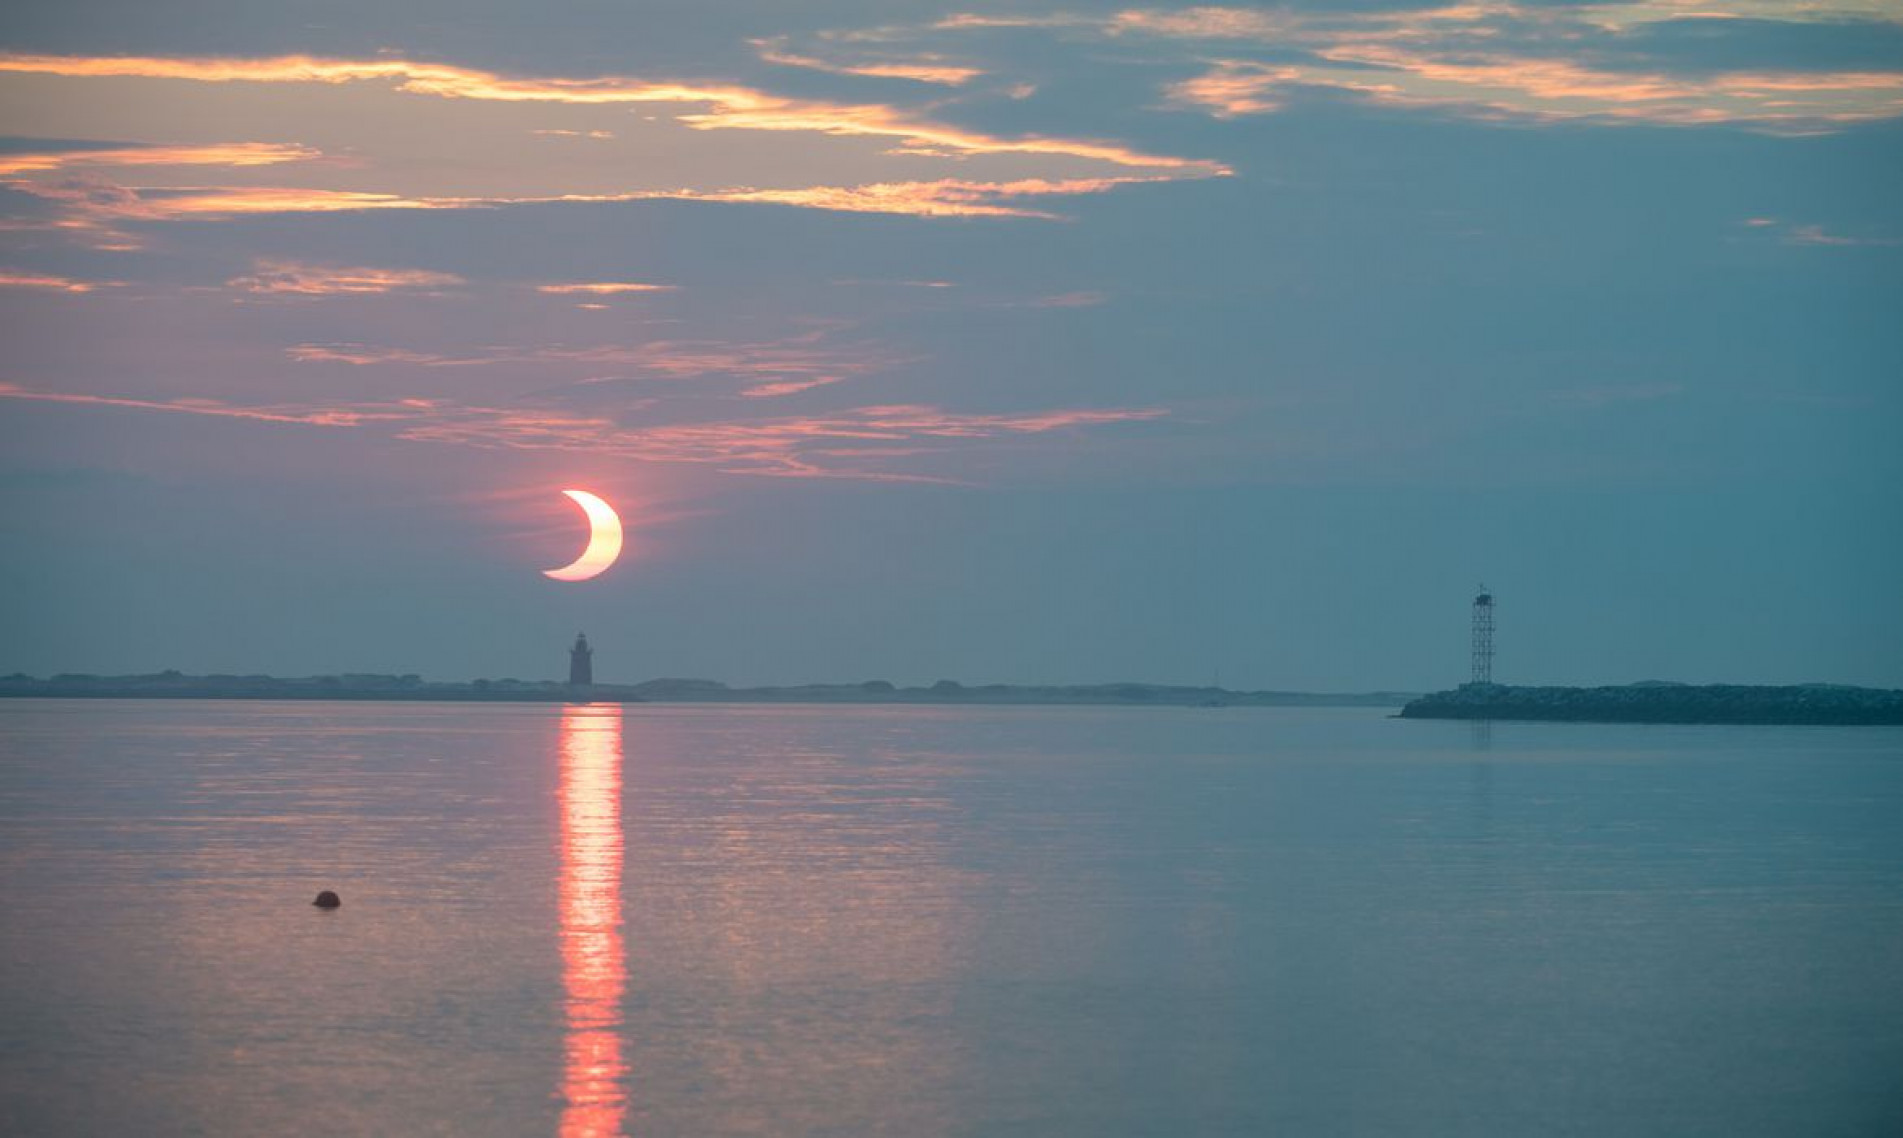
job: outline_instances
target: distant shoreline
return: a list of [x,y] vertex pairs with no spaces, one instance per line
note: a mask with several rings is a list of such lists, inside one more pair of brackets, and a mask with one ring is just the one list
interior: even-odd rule
[[1468,684],[1452,690],[1433,693],[1408,702],[1399,713],[1401,718],[1619,723],[1763,725],[1903,725],[1903,691],[1822,684],[1773,686],[1642,683],[1630,685],[1588,688]]
[[1323,693],[1230,690],[1221,688],[1126,683],[1038,686],[1002,684],[971,686],[945,680],[926,687],[901,687],[885,682],[734,688],[713,680],[659,679],[631,685],[599,684],[576,687],[554,681],[478,680],[466,683],[428,682],[415,675],[356,674],[299,678],[226,675],[195,676],[166,672],[132,676],[59,675],[46,680],[18,674],[0,678],[0,698],[285,700],[538,703],[640,702],[1036,706],[1041,705],[1230,707],[1400,707],[1415,696],[1403,692]]

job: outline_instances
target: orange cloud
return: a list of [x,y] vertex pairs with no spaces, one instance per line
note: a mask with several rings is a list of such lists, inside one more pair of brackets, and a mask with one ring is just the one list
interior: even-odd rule
[[673,291],[678,286],[628,282],[578,282],[537,285],[537,291],[552,294],[577,294],[608,295]]
[[124,283],[116,281],[81,281],[54,275],[0,270],[0,288],[17,288],[36,289],[74,293],[85,293],[101,287],[117,287]]
[[681,122],[697,129],[742,129],[892,137],[901,140],[909,152],[984,154],[1042,154],[1098,160],[1120,166],[1162,169],[1203,176],[1229,172],[1222,163],[1146,153],[1109,143],[1045,137],[1010,139],[917,119],[896,107],[880,104],[843,104],[778,96],[737,85],[650,82],[626,77],[511,79],[476,69],[399,60],[336,60],[299,56],[247,59],[67,56],[0,54],[0,72],[38,73],[69,77],[130,77],[204,82],[335,83],[383,81],[402,92],[463,99],[591,104],[702,104],[711,110],[678,116]]
[[316,150],[296,144],[258,143],[229,143],[203,146],[148,146],[32,151],[0,155],[0,177],[52,171],[78,166],[259,166],[310,160],[320,156]]
[[[287,121],[285,131],[311,131],[332,155],[295,139],[176,145],[161,139],[76,150],[44,149],[0,157],[8,188],[61,203],[63,209],[40,227],[66,230],[101,247],[128,248],[138,241],[123,223],[226,219],[276,213],[406,209],[485,209],[519,204],[616,202],[667,199],[746,203],[929,217],[1054,217],[1028,199],[1100,193],[1129,184],[1227,175],[1231,170],[1220,162],[1153,153],[1107,140],[1035,135],[1009,137],[933,121],[926,112],[883,103],[845,103],[782,96],[734,84],[654,82],[628,77],[514,78],[472,68],[397,59],[343,60],[295,56],[249,59],[12,55],[0,55],[0,73],[12,72],[35,98],[71,101],[99,136],[137,135],[144,126],[122,128],[114,100],[70,96],[73,85],[101,78],[151,81],[151,98],[194,108],[199,129],[215,129],[228,109],[233,130],[251,131],[255,117],[238,113],[249,84],[305,85],[319,108],[318,86],[358,85],[420,123],[453,122],[437,148],[420,154],[371,133],[360,146],[348,126],[314,108],[309,119]],[[623,130],[602,131],[600,112],[580,112],[572,127],[557,119],[536,133],[602,139],[602,147],[562,148],[563,159],[534,167],[495,161],[493,148],[477,144],[487,113],[431,108],[417,100],[545,102],[603,109],[666,108]],[[742,139],[688,142],[683,132],[797,132],[876,143],[826,146],[809,163],[764,162],[750,182],[714,182],[697,164],[709,154],[724,180],[751,148]],[[916,57],[841,67],[953,83],[974,70]],[[645,145],[633,137],[643,131],[680,164],[679,172],[612,164],[613,147]],[[915,177],[926,162],[962,162],[957,178]],[[225,178],[205,177],[199,170],[227,170]]]
[[[1437,8],[1359,12],[1207,6],[1178,9],[1133,8],[1103,16],[1069,14],[1043,18],[956,16],[921,30],[1002,27],[1064,29],[1073,34],[1258,45],[1278,51],[1278,60],[1225,59],[1210,61],[1204,74],[1165,86],[1167,105],[1229,118],[1279,111],[1282,91],[1297,87],[1337,90],[1387,105],[1438,109],[1479,117],[1547,121],[1636,122],[1683,125],[1726,123],[1797,133],[1903,116],[1903,69],[1824,72],[1686,73],[1600,65],[1620,52],[1618,35],[1651,22],[1724,15],[1675,4],[1542,9],[1507,3],[1458,3]],[[1774,6],[1746,13],[1799,24],[1810,16]],[[1287,63],[1284,52],[1302,48],[1320,62]],[[888,29],[886,41],[902,38]],[[1894,18],[1872,10],[1871,18]]]
[[1163,177],[1114,176],[1110,177],[1056,180],[1026,179],[1007,182],[988,182],[948,179],[935,181],[882,183],[857,186],[824,186],[787,190],[737,190],[667,195],[698,200],[781,204],[848,212],[890,213],[929,217],[1004,217],[1058,219],[1058,214],[1013,203],[1016,199],[1098,193],[1123,185],[1170,180]]
[[136,190],[107,183],[70,182],[57,184],[12,183],[14,189],[71,206],[78,216],[74,224],[84,224],[86,219],[172,220],[186,218],[212,218],[288,212],[331,212],[373,209],[423,209],[480,208],[502,203],[471,199],[418,199],[389,194],[282,187],[196,187],[156,190]]
[[1268,95],[1279,87],[1300,80],[1302,73],[1292,68],[1267,66],[1247,61],[1219,61],[1205,74],[1165,86],[1167,105],[1180,108],[1201,109],[1218,118],[1229,118],[1271,112],[1281,108],[1281,101]]
[[1799,75],[1683,76],[1604,70],[1567,60],[1465,51],[1452,58],[1410,46],[1358,41],[1317,50],[1330,65],[1268,65],[1246,60],[1217,60],[1205,74],[1166,87],[1170,106],[1200,109],[1220,119],[1279,110],[1279,92],[1295,87],[1333,88],[1389,105],[1440,108],[1538,120],[1587,120],[1685,125],[1735,122],[1775,129],[1799,129],[1903,116],[1903,73],[1852,72]]
[[1178,10],[1127,10],[1110,17],[1105,28],[1111,34],[1141,33],[1176,38],[1199,39],[1268,39],[1288,36],[1300,26],[1288,13],[1252,9],[1213,7],[1198,7]]
[[464,279],[452,274],[420,270],[322,266],[271,260],[257,260],[252,275],[235,278],[227,282],[228,286],[250,292],[268,294],[324,295],[375,294],[407,289],[428,290],[465,284]]

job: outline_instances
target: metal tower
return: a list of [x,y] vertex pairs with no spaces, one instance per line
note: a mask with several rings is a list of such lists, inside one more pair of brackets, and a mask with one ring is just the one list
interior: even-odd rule
[[1472,630],[1471,637],[1472,671],[1471,682],[1477,684],[1491,684],[1494,650],[1494,604],[1492,595],[1483,583],[1472,603]]

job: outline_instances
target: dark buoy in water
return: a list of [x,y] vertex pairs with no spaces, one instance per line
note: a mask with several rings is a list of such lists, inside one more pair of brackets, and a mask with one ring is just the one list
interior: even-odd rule
[[314,906],[324,909],[335,909],[341,907],[341,900],[337,893],[327,890],[319,893],[313,902]]

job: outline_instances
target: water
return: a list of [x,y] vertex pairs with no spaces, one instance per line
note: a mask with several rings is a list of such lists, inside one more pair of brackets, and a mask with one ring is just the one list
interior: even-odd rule
[[[1366,710],[605,707],[0,701],[0,1131],[22,1134],[871,1135],[1870,1135],[1903,1133],[1903,730],[1411,723]],[[322,887],[344,896],[335,913],[308,904]]]

